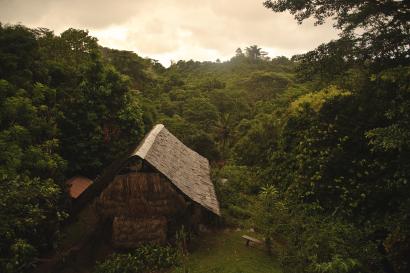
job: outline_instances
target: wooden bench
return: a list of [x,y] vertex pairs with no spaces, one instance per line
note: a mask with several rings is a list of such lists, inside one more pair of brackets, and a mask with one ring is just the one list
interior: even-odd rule
[[250,246],[250,242],[254,243],[255,244],[262,244],[262,241],[255,238],[251,237],[247,235],[243,235],[242,238],[246,240],[246,246]]

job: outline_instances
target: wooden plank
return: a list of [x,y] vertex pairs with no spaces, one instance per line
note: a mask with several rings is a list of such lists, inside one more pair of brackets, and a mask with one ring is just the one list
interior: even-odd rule
[[247,235],[243,235],[242,238],[246,240],[246,245],[249,246],[249,242],[257,243],[258,244],[262,244],[262,241]]

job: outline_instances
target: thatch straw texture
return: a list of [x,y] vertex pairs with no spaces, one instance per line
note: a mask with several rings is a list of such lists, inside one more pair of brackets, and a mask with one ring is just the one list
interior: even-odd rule
[[130,174],[116,176],[113,182],[101,193],[100,198],[96,201],[97,210],[102,217],[112,219],[116,216],[133,217],[170,216],[176,215],[179,211],[185,211],[187,205],[183,196],[176,191],[167,179],[156,173],[128,173]]
[[119,217],[115,217],[113,223],[113,234],[112,241],[114,246],[118,248],[133,248],[137,247],[140,243],[153,243],[162,244],[166,242],[166,238],[167,222],[164,217],[150,218],[139,218]]

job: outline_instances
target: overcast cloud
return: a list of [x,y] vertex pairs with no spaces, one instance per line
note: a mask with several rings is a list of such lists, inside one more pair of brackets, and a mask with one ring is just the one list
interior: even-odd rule
[[113,48],[133,51],[144,57],[156,59],[168,67],[170,60],[189,59],[214,61],[218,58],[222,60],[228,59],[233,56],[236,48],[256,44],[269,52],[271,57],[280,55],[291,56],[314,48],[320,44],[337,37],[337,33],[332,27],[330,23],[322,26],[314,27],[312,22],[306,22],[299,26],[291,15],[286,13],[278,14],[263,7],[262,0],[120,0],[111,1],[101,0],[0,0],[0,22],[5,23],[21,23],[30,27],[45,27],[53,30],[58,34],[70,27],[88,29],[91,35],[97,37],[101,45]]

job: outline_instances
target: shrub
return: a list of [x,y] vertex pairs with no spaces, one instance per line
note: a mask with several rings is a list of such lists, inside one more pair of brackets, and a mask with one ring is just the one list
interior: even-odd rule
[[129,253],[123,254],[114,254],[106,260],[97,264],[94,273],[134,273],[151,272],[171,267],[178,264],[179,258],[176,250],[168,246],[164,247],[148,244],[150,245],[144,245]]

